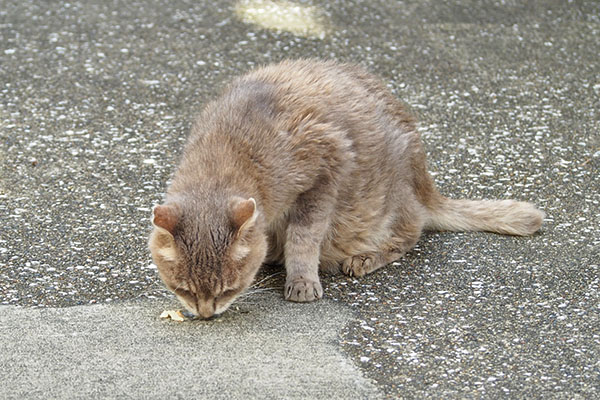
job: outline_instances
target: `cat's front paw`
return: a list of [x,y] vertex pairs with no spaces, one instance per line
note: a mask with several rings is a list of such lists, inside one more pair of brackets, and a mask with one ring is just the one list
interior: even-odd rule
[[310,302],[322,298],[323,294],[323,290],[318,278],[314,279],[309,279],[302,276],[289,278],[286,281],[284,295],[286,300],[297,302]]

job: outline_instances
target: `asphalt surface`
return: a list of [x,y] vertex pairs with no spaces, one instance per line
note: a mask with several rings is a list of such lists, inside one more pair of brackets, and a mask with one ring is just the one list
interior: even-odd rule
[[[600,398],[600,289],[600,3],[593,1],[471,2],[467,1],[315,1],[292,3],[259,1],[105,1],[45,2],[2,0],[0,12],[0,367],[2,381],[16,383],[0,387],[0,398],[162,398],[166,397],[377,398]],[[244,303],[218,321],[176,323],[157,319],[161,311],[178,305],[161,284],[146,248],[150,208],[160,201],[194,115],[233,77],[255,66],[289,57],[319,57],[360,63],[379,76],[418,115],[432,173],[443,194],[456,197],[521,199],[534,202],[548,214],[541,232],[527,239],[480,233],[428,233],[401,262],[359,280],[342,276],[324,277],[325,300],[313,305],[293,305],[280,298],[281,274],[265,281]],[[284,23],[288,31],[273,28]]]

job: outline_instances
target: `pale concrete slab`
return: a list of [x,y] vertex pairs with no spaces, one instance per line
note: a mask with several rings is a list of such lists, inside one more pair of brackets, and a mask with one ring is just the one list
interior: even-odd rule
[[339,331],[352,316],[348,308],[332,301],[325,301],[308,305],[284,303],[277,294],[265,293],[255,297],[252,306],[241,305],[217,319],[207,321],[195,320],[182,323],[158,319],[163,309],[178,307],[178,303],[161,300],[59,308],[34,309],[11,306],[0,306],[0,378],[5,383],[0,389],[0,398],[45,398],[62,399],[85,398],[209,398],[213,399],[284,398],[290,399],[311,398],[378,398],[379,394],[373,384],[362,376],[358,368],[342,354],[338,342]]

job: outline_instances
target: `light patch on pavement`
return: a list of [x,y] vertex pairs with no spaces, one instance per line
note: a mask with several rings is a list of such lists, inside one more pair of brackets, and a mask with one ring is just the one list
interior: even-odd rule
[[318,7],[298,4],[287,1],[257,0],[240,0],[236,6],[236,14],[243,22],[255,24],[268,29],[287,31],[299,36],[324,38],[327,32],[325,20],[323,14]]
[[126,397],[145,398],[219,398],[237,399],[258,398],[381,398],[376,388],[340,350],[339,333],[352,317],[349,308],[327,300],[304,305],[285,302],[276,293],[262,293],[252,299],[252,304],[239,304],[219,318],[207,321],[194,320],[177,323],[159,319],[161,310],[178,305],[175,301],[144,301],[58,308],[35,309],[0,305],[0,365],[11,366],[3,371],[3,379],[11,384],[0,390],[0,398],[33,398],[43,393],[45,398],[114,398],[116,392]]

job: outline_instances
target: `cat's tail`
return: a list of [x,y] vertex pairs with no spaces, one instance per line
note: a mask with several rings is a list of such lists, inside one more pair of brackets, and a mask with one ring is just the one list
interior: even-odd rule
[[428,206],[428,217],[425,224],[425,229],[456,231],[486,231],[504,234],[524,236],[533,234],[541,227],[545,214],[530,203],[510,200],[455,200],[444,197],[436,193],[437,200]]

